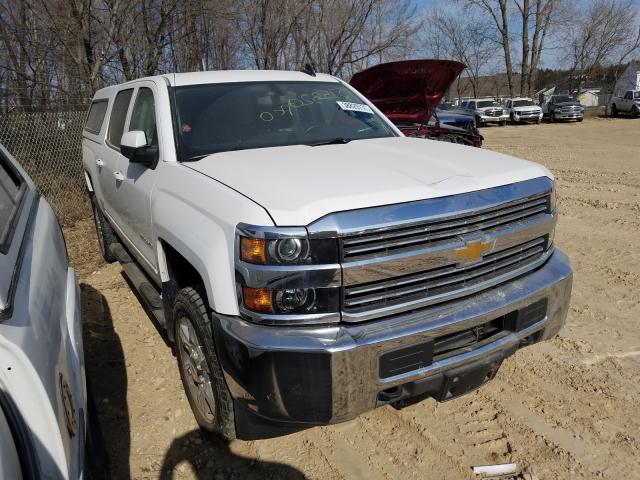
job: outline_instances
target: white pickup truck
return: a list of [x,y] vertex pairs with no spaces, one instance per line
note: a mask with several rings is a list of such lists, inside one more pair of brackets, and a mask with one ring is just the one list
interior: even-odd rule
[[621,112],[630,114],[635,117],[640,116],[640,90],[628,90],[622,97],[618,96],[613,98],[610,104],[611,115],[615,117]]
[[173,342],[186,394],[200,427],[233,438],[263,438],[314,426],[342,422],[383,404],[403,405],[427,395],[443,401],[474,390],[494,377],[503,359],[520,348],[554,336],[565,323],[573,276],[567,257],[553,243],[557,217],[554,182],[548,170],[538,164],[480,149],[404,136],[377,108],[353,88],[335,77],[307,72],[257,71],[220,71],[156,76],[102,89],[95,94],[83,135],[83,161],[102,252],[108,261],[119,260],[148,310]]

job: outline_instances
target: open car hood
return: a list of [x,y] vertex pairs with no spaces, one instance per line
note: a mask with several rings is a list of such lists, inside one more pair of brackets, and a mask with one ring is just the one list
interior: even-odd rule
[[408,60],[381,64],[369,68],[355,74],[349,83],[376,105],[387,117],[396,122],[427,123],[433,114],[437,105],[449,88],[465,67],[463,63],[447,60]]

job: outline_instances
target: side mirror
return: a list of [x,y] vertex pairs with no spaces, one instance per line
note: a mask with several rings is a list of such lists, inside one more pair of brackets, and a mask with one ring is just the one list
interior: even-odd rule
[[120,147],[121,153],[133,163],[139,163],[148,167],[154,167],[158,158],[158,147],[156,146],[148,145],[145,132],[141,131],[130,131],[123,134]]

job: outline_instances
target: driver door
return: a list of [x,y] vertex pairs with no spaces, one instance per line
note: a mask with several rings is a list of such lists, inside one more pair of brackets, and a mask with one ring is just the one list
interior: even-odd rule
[[[117,172],[122,179],[117,188],[116,199],[117,210],[121,213],[121,232],[129,242],[132,252],[149,273],[153,275],[157,274],[156,248],[151,215],[151,196],[157,181],[157,171],[159,160],[152,166],[146,166],[140,163],[132,162],[122,154],[117,164]],[[141,82],[139,86],[135,89],[131,111],[127,125],[124,131],[144,131],[148,145],[159,147],[156,108],[156,88],[154,82]]]

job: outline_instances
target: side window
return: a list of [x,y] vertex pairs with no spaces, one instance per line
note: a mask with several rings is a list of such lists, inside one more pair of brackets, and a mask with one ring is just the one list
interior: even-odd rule
[[24,183],[22,179],[9,163],[7,159],[0,153],[0,252],[4,254],[8,250],[13,230],[14,225],[24,191]]
[[509,100],[508,102],[507,100],[506,107],[507,108],[511,108],[511,103],[513,103]]
[[139,89],[132,112],[128,130],[131,131],[143,131],[146,135],[147,145],[152,146],[157,146],[158,142],[156,125],[155,106],[154,98],[152,90],[145,87]]
[[108,144],[113,147],[119,149],[121,140],[123,134],[127,111],[133,91],[133,89],[129,89],[118,92],[113,105],[109,122],[109,127],[107,139]]
[[101,100],[97,100],[92,102],[87,118],[84,129],[89,132],[96,134],[99,134],[102,127],[108,104],[108,99],[103,99]]
[[470,102],[469,104],[469,108],[473,110],[477,109],[476,108],[476,106],[475,102]]
[[631,93],[632,92],[626,92],[625,96],[623,97],[626,99],[630,99],[632,98]]

